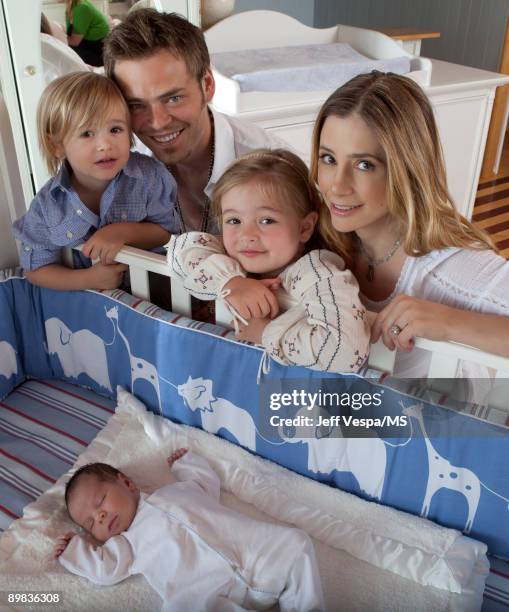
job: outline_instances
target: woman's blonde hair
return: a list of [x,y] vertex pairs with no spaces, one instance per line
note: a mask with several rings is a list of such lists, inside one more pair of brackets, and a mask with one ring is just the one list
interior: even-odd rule
[[86,127],[99,125],[103,116],[108,113],[113,104],[119,103],[124,107],[126,119],[129,128],[129,113],[127,105],[119,89],[110,79],[92,72],[74,72],[58,78],[51,82],[44,91],[39,102],[37,112],[37,125],[40,148],[50,174],[56,175],[64,160],[57,156],[55,145],[62,144],[67,135],[80,131]]
[[[322,199],[316,184],[310,178],[307,166],[296,154],[284,149],[258,149],[241,157],[231,164],[215,185],[211,201],[211,214],[217,218],[221,218],[221,201],[224,195],[234,187],[251,183],[255,183],[269,199],[283,200],[291,205],[301,219],[312,212],[319,212]],[[308,248],[316,248],[320,245],[315,234],[308,243]]]
[[[319,112],[314,129],[312,144],[311,177],[317,181],[320,140],[322,129],[328,116],[345,118],[355,114],[362,118],[374,134],[385,154],[387,174],[386,199],[389,212],[398,224],[405,253],[412,256],[422,256],[434,250],[449,247],[462,247],[478,249],[495,249],[494,244],[486,233],[476,227],[457,212],[448,192],[441,144],[431,105],[422,89],[410,79],[398,74],[374,72],[357,76],[335,91],[326,101]],[[323,203],[317,228],[328,247],[338,252],[352,262],[355,247],[354,234],[338,232],[333,228],[329,208]]]
[[72,12],[75,7],[81,0],[65,0],[65,15],[68,22],[72,23]]

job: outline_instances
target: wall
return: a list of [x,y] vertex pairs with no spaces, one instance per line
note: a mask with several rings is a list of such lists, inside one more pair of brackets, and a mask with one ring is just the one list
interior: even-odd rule
[[423,41],[421,55],[461,64],[496,71],[499,64],[499,59],[509,12],[509,0],[332,0],[315,0],[314,22],[316,27],[328,27],[337,23],[365,27],[410,27],[441,32],[441,39]]
[[287,14],[307,25],[313,27],[314,23],[315,4],[314,0],[236,0],[234,13],[238,13],[250,10],[271,10]]

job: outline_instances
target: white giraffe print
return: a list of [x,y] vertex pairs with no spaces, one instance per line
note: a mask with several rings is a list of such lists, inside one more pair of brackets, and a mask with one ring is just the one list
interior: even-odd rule
[[119,327],[118,316],[118,307],[115,306],[106,311],[106,316],[111,320],[119,335],[122,339],[127,349],[130,361],[131,371],[131,393],[134,393],[134,385],[137,380],[145,380],[152,384],[157,394],[159,411],[162,415],[159,380],[157,369],[153,364],[142,358],[132,354],[130,344],[128,339]]
[[444,488],[459,492],[465,497],[468,504],[468,514],[464,532],[470,533],[480,499],[481,482],[474,472],[467,468],[454,466],[437,452],[431,443],[427,435],[422,414],[422,408],[418,405],[404,407],[403,412],[410,417],[414,418],[418,421],[422,431],[427,450],[429,471],[426,491],[420,516],[427,517],[429,512],[431,501],[435,493]]

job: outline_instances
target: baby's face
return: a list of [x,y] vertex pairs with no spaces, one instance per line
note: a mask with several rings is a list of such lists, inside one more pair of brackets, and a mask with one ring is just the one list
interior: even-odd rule
[[116,480],[101,481],[94,475],[86,474],[81,476],[70,496],[68,502],[68,511],[73,521],[90,533],[99,541],[104,542],[110,538],[125,531],[130,527],[137,510],[139,499],[139,492],[135,485],[123,474],[118,474]]

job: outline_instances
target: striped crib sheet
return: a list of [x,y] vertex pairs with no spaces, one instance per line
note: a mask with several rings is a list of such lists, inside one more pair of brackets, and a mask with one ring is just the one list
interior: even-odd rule
[[482,610],[482,612],[508,612],[509,608],[509,562],[504,561],[491,557],[490,562],[491,566],[485,589]]
[[33,501],[54,483],[58,477],[69,469],[114,412],[115,402],[86,389],[56,380],[28,380],[11,392],[0,404],[0,531],[5,530],[11,521],[21,516],[25,506]]

